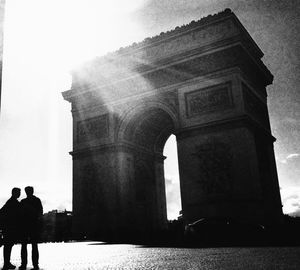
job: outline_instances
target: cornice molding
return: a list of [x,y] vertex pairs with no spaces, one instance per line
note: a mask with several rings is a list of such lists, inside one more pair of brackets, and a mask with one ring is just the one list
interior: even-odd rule
[[129,55],[137,51],[146,49],[175,38],[186,34],[209,26],[218,22],[226,19],[231,18],[235,21],[242,30],[246,38],[250,40],[255,48],[257,55],[261,58],[263,54],[259,47],[256,44],[242,24],[241,24],[236,15],[228,8],[224,10],[215,14],[206,16],[202,18],[197,21],[194,20],[189,23],[185,25],[175,27],[175,28],[165,32],[162,32],[158,35],[151,37],[146,37],[143,41],[139,42],[135,42],[128,46],[119,48],[117,51],[109,53],[106,55],[101,57],[97,57],[94,61],[100,61],[106,57],[110,58],[114,56],[124,56]]
[[95,154],[104,153],[109,153],[122,151],[131,153],[135,154],[139,154],[142,153],[146,155],[151,156],[157,160],[160,161],[160,160],[164,160],[166,157],[161,154],[163,153],[154,152],[147,149],[139,145],[133,144],[129,142],[118,142],[120,143],[108,144],[100,145],[92,147],[82,149],[78,149],[68,153],[75,159],[92,156],[95,157]]
[[260,60],[263,54],[257,45],[232,11],[227,9],[215,15],[210,15],[196,22],[192,21],[191,23],[151,38],[147,38],[143,41],[139,43],[135,43],[125,48],[121,48],[117,51],[95,59],[88,62],[72,72],[73,76],[72,90],[80,92],[89,90],[96,87],[103,87],[114,84],[117,81],[127,80],[137,74],[139,75],[153,72],[158,69],[163,69],[180,61],[185,61],[189,58],[198,57],[206,52],[211,53],[213,50],[240,43],[255,61],[267,78],[267,69]]
[[247,115],[242,115],[224,120],[213,121],[208,123],[186,128],[182,128],[173,133],[176,135],[177,140],[183,139],[187,137],[193,136],[192,134],[198,135],[200,131],[201,132],[211,132],[218,131],[227,129],[231,129],[239,127],[246,127],[254,131],[258,131],[266,140],[273,143],[277,139],[271,134],[270,130],[265,128],[251,117]]

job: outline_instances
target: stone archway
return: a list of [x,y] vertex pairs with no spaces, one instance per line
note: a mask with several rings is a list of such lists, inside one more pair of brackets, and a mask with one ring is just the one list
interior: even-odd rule
[[[167,227],[166,197],[165,193],[164,162],[163,149],[168,137],[175,131],[178,124],[178,120],[166,104],[159,102],[146,102],[142,105],[131,108],[120,121],[118,132],[117,141],[124,146],[127,145],[127,149],[122,151],[126,152],[126,160],[131,163],[133,170],[131,179],[133,180],[131,192],[135,193],[130,196],[134,211],[124,217],[124,221],[130,216],[134,217],[136,225],[134,230],[142,234],[146,232],[152,232],[168,228]],[[126,191],[122,196],[124,201],[128,201],[128,194]],[[123,169],[121,174],[125,174]],[[129,227],[125,230],[130,231]]]
[[263,54],[234,14],[229,10],[220,13],[141,42],[94,60],[73,72],[72,89],[63,93],[64,98],[72,103],[73,126],[73,228],[75,233],[85,232],[89,238],[112,238],[138,231],[142,233],[163,230],[166,226],[166,209],[162,149],[169,135],[174,132],[177,140],[182,208],[185,222],[191,222],[202,217],[229,217],[267,223],[280,222],[282,212],[273,147],[274,138],[271,133],[267,105],[266,86],[272,83],[273,77],[261,60]]

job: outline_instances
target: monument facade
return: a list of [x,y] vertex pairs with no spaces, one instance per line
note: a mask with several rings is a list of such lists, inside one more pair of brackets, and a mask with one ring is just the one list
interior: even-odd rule
[[74,232],[92,238],[115,238],[131,232],[144,234],[166,229],[167,223],[163,147],[170,134],[176,135],[177,142],[183,219],[188,223],[203,217],[228,217],[267,224],[279,222],[282,210],[273,146],[275,139],[271,133],[268,113],[266,86],[272,83],[273,77],[262,61],[263,54],[233,12],[228,9],[222,12],[167,32],[98,58],[73,71],[73,78],[71,90],[63,92],[63,97],[72,104],[73,126],[73,225]]

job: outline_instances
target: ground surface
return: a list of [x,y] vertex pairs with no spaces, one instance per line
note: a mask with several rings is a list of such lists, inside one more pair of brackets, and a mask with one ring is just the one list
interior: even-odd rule
[[[254,247],[248,248],[244,247],[222,248],[171,248],[145,247],[138,245],[134,245],[108,244],[96,242],[79,242],[77,243],[52,243],[39,245],[40,253],[40,266],[42,270],[81,270],[104,269],[179,269],[228,270],[240,269],[243,270],[257,270],[261,269],[266,270],[276,269],[277,270],[300,269],[300,247]],[[20,266],[20,245],[13,246],[12,259],[12,263]],[[3,264],[3,259],[1,256],[0,263]],[[31,264],[29,264],[27,269],[31,269]],[[3,246],[1,249],[2,254]]]

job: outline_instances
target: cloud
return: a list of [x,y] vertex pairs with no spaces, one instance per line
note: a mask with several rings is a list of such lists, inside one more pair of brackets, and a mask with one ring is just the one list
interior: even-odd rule
[[167,207],[167,211],[168,219],[171,220],[175,219],[179,216],[179,212],[181,209],[181,199],[180,194],[179,177],[177,176],[172,175],[168,175],[165,177],[166,187],[166,191]]
[[296,186],[292,187],[287,187],[281,188],[281,194],[283,206],[283,213],[292,216],[299,216],[300,218],[300,187]]
[[284,164],[286,164],[290,161],[298,159],[300,156],[300,154],[298,153],[294,153],[287,155],[285,159],[279,160],[278,161]]
[[300,186],[300,154],[296,152],[293,152],[289,154],[286,154],[284,158],[277,158],[277,166],[279,182],[281,187],[295,187]]
[[299,126],[300,124],[299,119],[290,117],[285,117],[283,121],[285,123],[291,124],[297,126]]
[[290,154],[285,158],[288,159],[292,159],[296,158],[300,156],[300,154],[296,153],[292,153],[294,154]]
[[300,205],[299,201],[296,201],[291,204],[293,207],[294,207],[300,208],[299,205],[300,207]]

